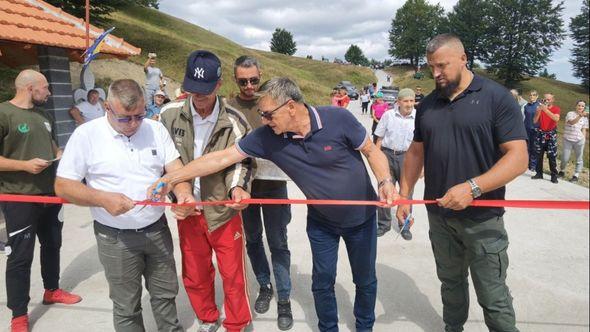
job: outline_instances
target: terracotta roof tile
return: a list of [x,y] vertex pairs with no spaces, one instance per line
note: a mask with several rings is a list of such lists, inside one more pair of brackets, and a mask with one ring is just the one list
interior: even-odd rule
[[[70,49],[85,50],[86,46],[84,21],[69,14],[45,2],[37,0],[0,0],[0,40],[4,40],[60,47]],[[110,34],[102,46],[101,53],[123,56],[138,55],[142,50]],[[90,25],[90,44],[105,30]]]

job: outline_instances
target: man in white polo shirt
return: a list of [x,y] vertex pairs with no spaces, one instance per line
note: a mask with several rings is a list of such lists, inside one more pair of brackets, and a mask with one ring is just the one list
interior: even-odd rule
[[87,100],[80,103],[73,107],[70,111],[71,116],[73,117],[76,122],[78,126],[84,123],[100,117],[103,117],[105,113],[102,103],[100,102],[99,91],[93,89],[88,92],[87,96]]
[[[182,167],[179,156],[168,133],[162,124],[145,118],[145,103],[142,89],[134,80],[124,79],[113,82],[110,87],[106,104],[107,116],[82,125],[75,130],[67,144],[58,169],[55,186],[56,194],[77,205],[89,206],[93,217],[99,257],[104,268],[113,305],[114,326],[116,331],[144,331],[141,306],[142,274],[149,294],[151,306],[159,331],[183,331],[177,317],[175,300],[178,290],[177,276],[173,254],[173,243],[164,213],[164,207],[152,206],[136,206],[135,202],[147,199],[145,188],[163,174]],[[190,183],[184,183],[174,193],[180,203],[194,202]],[[195,207],[184,209],[177,209],[175,213],[182,217]],[[87,185],[80,183],[85,178]]]
[[[376,144],[384,153],[388,158],[391,176],[394,182],[399,182],[401,175],[405,154],[412,141],[414,133],[414,125],[416,110],[414,109],[415,101],[415,94],[412,89],[406,88],[399,91],[397,102],[393,110],[384,113],[375,131],[377,138]],[[378,208],[378,223],[377,236],[382,236],[391,229],[392,216],[390,208]],[[404,227],[400,223],[401,235],[406,240],[412,240],[412,235],[409,229],[414,220],[410,218],[410,223]]]

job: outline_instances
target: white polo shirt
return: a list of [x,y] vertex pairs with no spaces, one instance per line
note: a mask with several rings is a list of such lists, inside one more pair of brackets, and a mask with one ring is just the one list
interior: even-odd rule
[[[164,166],[177,159],[179,155],[167,130],[160,122],[148,119],[143,120],[137,132],[132,137],[127,137],[115,131],[108,121],[107,116],[99,119],[85,123],[77,128],[69,139],[57,170],[57,176],[71,180],[80,181],[85,177],[88,186],[95,189],[110,192],[121,193],[136,201],[145,200],[147,188],[161,177],[164,172]],[[159,219],[164,212],[164,207],[158,207],[148,206],[141,210],[142,206],[137,207],[120,216],[112,216],[105,209],[98,207],[90,207],[93,218],[104,225],[120,229],[134,229],[146,227]]]
[[409,116],[404,116],[400,113],[398,107],[384,113],[375,130],[375,135],[382,138],[382,146],[389,149],[397,151],[407,151],[413,139],[416,111],[414,108]]
[[80,112],[85,122],[87,122],[104,116],[105,112],[100,103],[101,102],[98,102],[94,105],[93,105],[87,101],[84,101],[75,106]]
[[[191,98],[189,102],[192,116],[193,116],[194,138],[194,159],[201,157],[206,146],[209,141],[211,135],[214,127],[218,119],[220,109],[219,106],[219,100],[217,97],[214,108],[211,114],[205,118],[203,118],[198,114],[194,108],[192,97],[188,97]],[[196,200],[201,201],[200,188],[200,178],[195,178],[193,192]]]

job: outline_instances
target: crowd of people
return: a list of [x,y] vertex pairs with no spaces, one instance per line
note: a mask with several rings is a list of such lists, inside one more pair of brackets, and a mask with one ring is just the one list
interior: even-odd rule
[[[161,71],[155,67],[156,54],[150,54],[145,65],[148,84],[143,88],[131,78],[113,81],[104,102],[100,101],[95,90],[88,91],[87,99],[70,110],[78,126],[62,152],[56,143],[55,120],[41,107],[51,93],[45,76],[33,70],[23,70],[15,80],[16,96],[0,105],[0,194],[60,196],[77,205],[90,207],[98,253],[113,304],[113,322],[115,331],[145,331],[141,300],[144,283],[158,331],[182,331],[175,304],[179,287],[172,237],[163,206],[135,204],[143,200],[161,201],[171,197],[180,242],[182,282],[199,323],[199,331],[243,331],[253,320],[246,284],[246,254],[260,287],[253,308],[259,315],[267,312],[276,293],[277,329],[288,330],[294,325],[291,304],[291,254],[287,239],[287,226],[291,220],[291,205],[243,205],[242,200],[250,198],[288,199],[286,181],[291,178],[308,199],[382,201],[381,207],[356,205],[343,206],[309,205],[306,228],[313,268],[311,288],[320,331],[338,331],[338,315],[335,286],[340,238],[344,240],[355,286],[354,311],[356,331],[371,331],[375,322],[377,238],[391,230],[394,218],[403,239],[412,240],[412,206],[403,203],[392,213],[393,201],[412,198],[417,179],[425,177],[425,198],[439,203],[427,206],[432,248],[441,286],[445,331],[462,331],[469,314],[468,268],[489,330],[517,331],[511,294],[506,284],[508,236],[503,223],[504,208],[469,208],[474,199],[504,199],[506,185],[528,168],[542,177],[542,154],[547,150],[552,176],[557,181],[555,128],[560,114],[550,93],[540,103],[534,90],[528,103],[521,107],[503,86],[467,70],[465,50],[457,37],[446,33],[433,38],[425,49],[437,88],[426,97],[420,89],[400,89],[395,106],[390,109],[375,84],[361,93],[362,113],[374,117],[371,133],[346,108],[350,101],[346,89],[334,90],[330,106],[309,106],[295,81],[287,77],[275,77],[263,82],[262,66],[253,56],[238,56],[233,65],[233,77],[226,81],[236,84],[240,92],[231,100],[218,94],[224,81],[219,57],[210,51],[198,50],[188,55],[182,87],[185,96],[165,105]],[[44,303],[76,304],[83,298],[59,288],[60,255],[63,215],[59,204],[0,202],[8,230],[6,281],[8,307],[12,312],[12,332],[28,331],[28,303],[35,237],[40,238]],[[572,150],[580,159],[588,121],[584,101],[566,116],[563,169]],[[213,256],[223,282],[225,317],[222,321],[215,296]],[[201,202],[228,200],[232,203],[221,205],[197,205]],[[265,250],[264,235],[271,254],[270,265]],[[377,180],[376,191],[371,182],[370,172]]]

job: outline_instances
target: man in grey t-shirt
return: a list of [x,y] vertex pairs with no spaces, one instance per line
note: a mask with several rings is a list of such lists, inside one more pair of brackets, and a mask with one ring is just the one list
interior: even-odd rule
[[160,90],[163,76],[162,72],[159,68],[155,67],[156,63],[156,53],[149,53],[148,58],[144,65],[144,71],[146,75],[146,80],[145,93],[146,103],[151,102],[156,91]]

